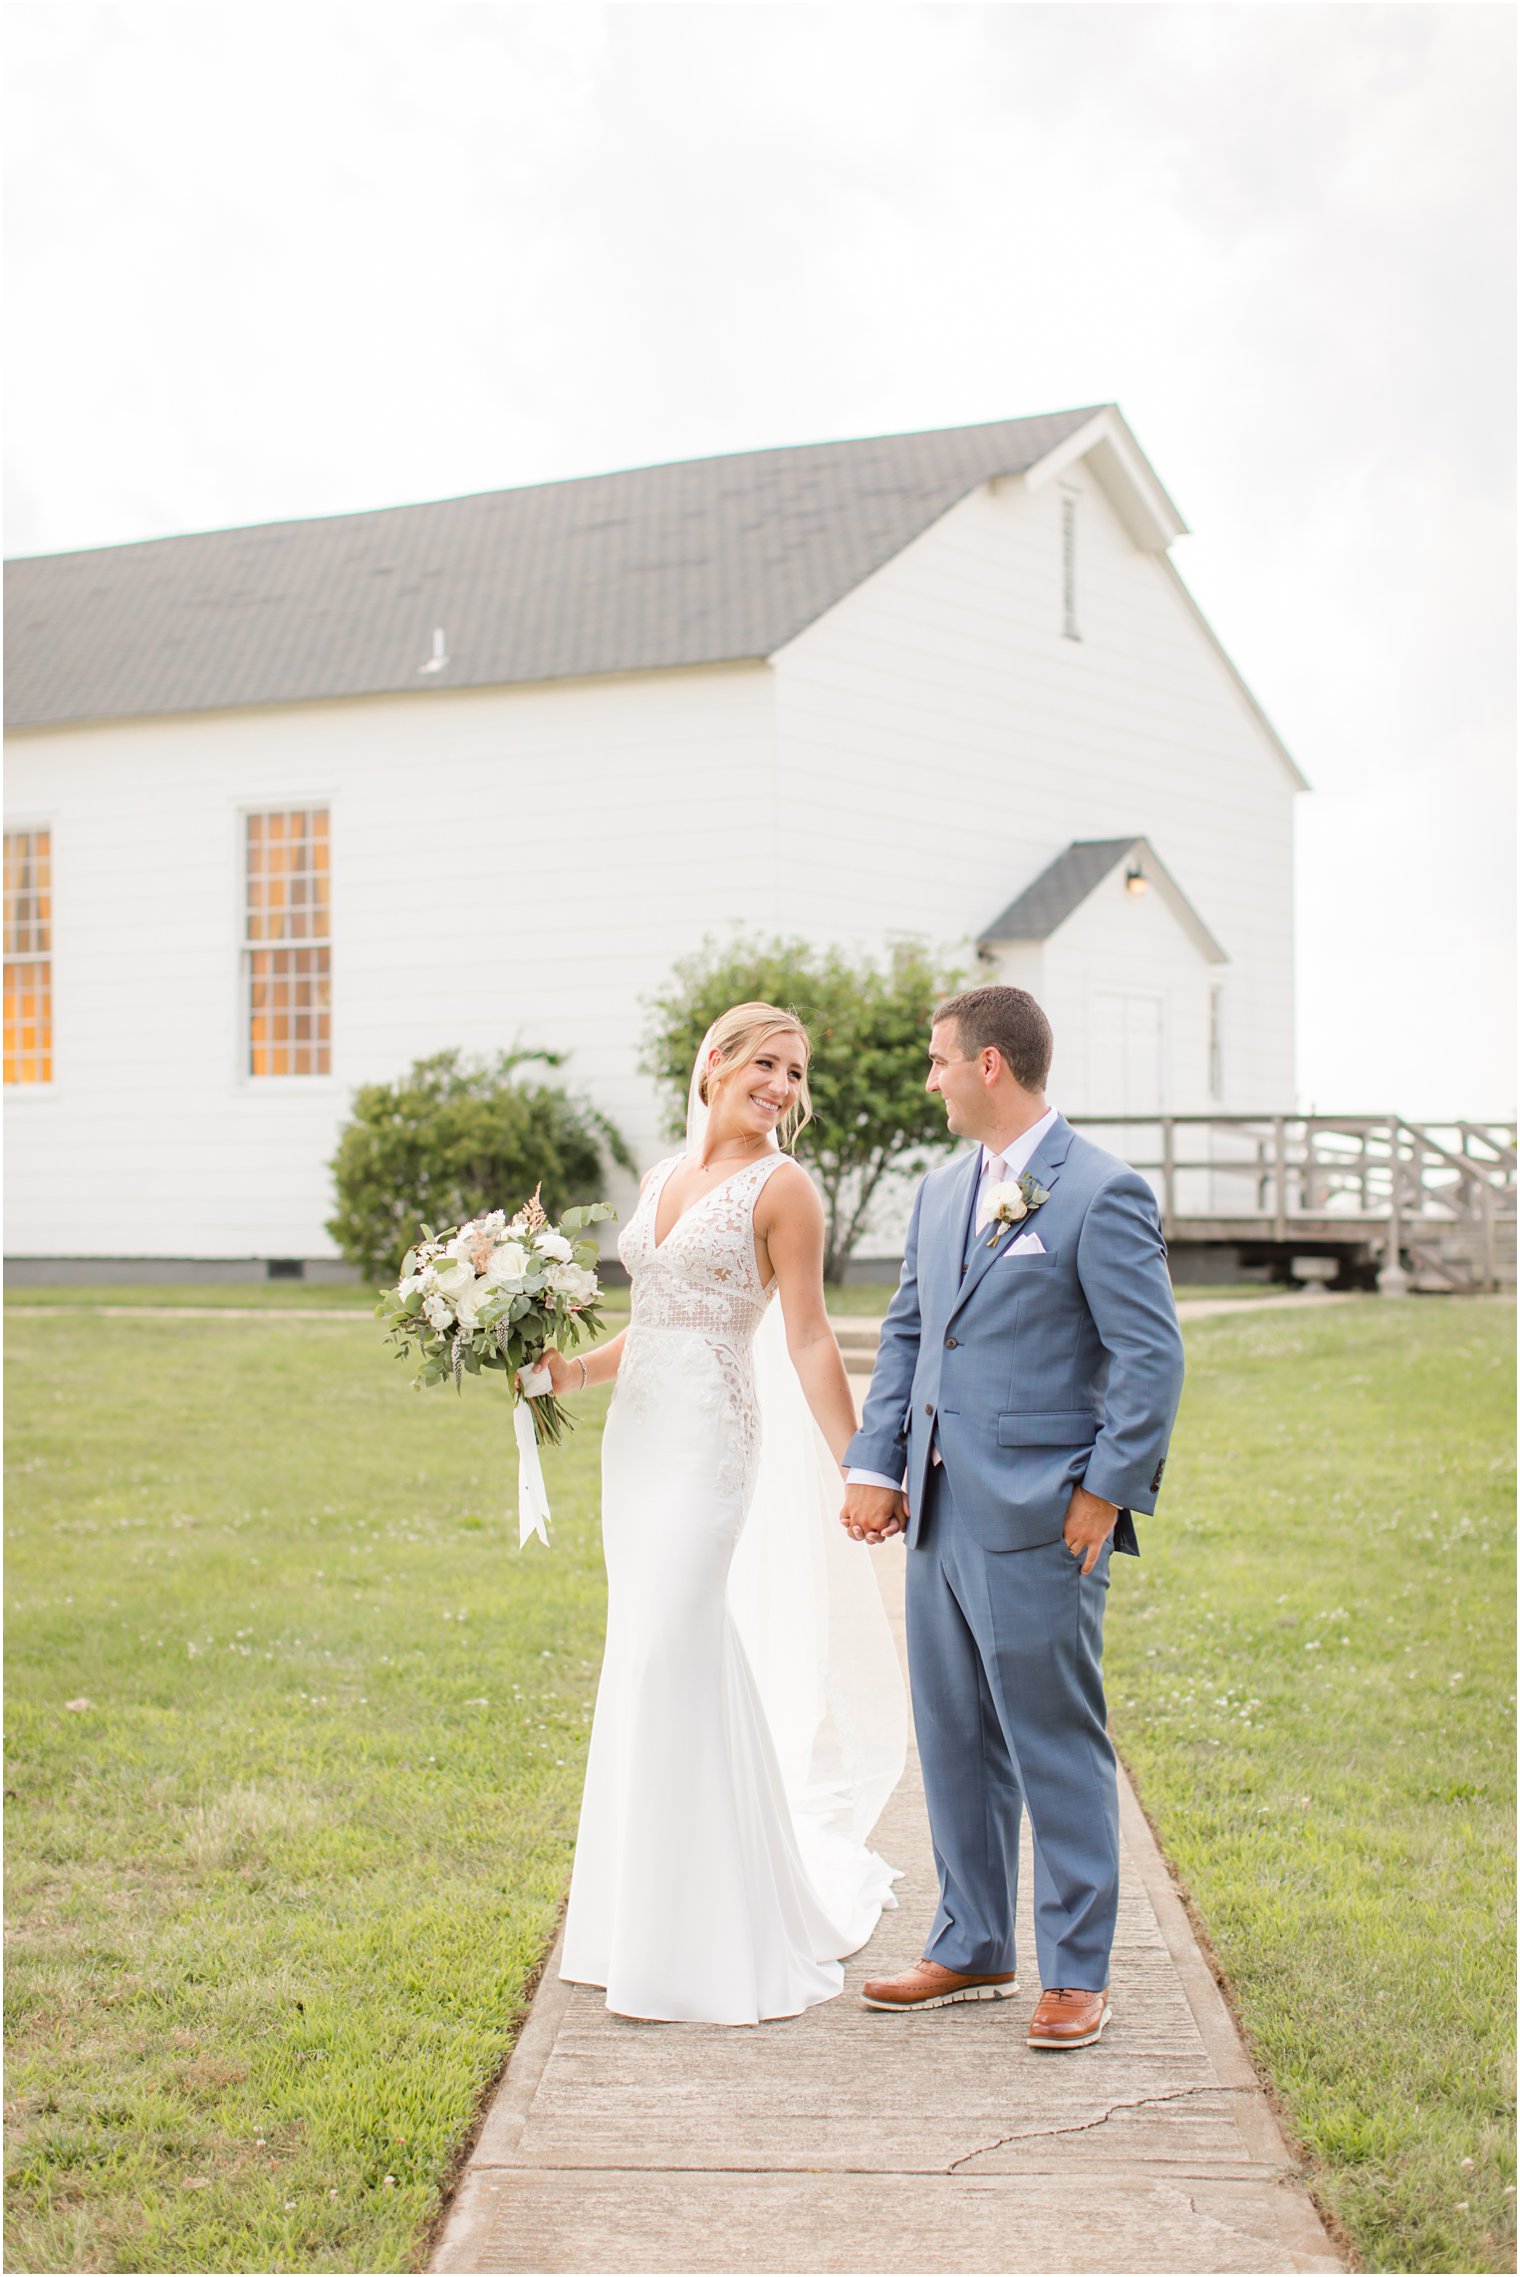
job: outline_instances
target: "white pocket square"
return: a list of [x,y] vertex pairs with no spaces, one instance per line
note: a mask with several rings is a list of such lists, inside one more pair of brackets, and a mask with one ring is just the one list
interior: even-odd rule
[[1011,1245],[1008,1254],[1046,1254],[1044,1245],[1036,1231],[1029,1230],[1017,1237]]

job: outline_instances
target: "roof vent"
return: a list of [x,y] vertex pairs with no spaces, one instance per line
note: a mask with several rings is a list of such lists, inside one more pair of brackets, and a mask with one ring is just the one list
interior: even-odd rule
[[435,628],[433,636],[433,650],[431,656],[419,666],[419,673],[424,675],[435,674],[443,670],[451,661],[446,649],[445,632],[443,628]]

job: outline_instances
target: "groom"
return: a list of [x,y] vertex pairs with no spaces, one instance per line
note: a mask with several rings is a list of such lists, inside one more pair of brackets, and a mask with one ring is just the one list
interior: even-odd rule
[[907,1620],[911,1689],[941,1894],[924,1961],[902,1975],[867,1983],[863,1996],[873,2008],[909,2011],[1016,1993],[1014,1926],[1021,1802],[1033,1831],[1036,1944],[1042,1991],[1027,2034],[1031,2047],[1064,2050],[1096,2042],[1110,2017],[1107,1988],[1119,1882],[1115,1757],[1107,1734],[1100,1651],[1110,1552],[1137,1550],[1131,1511],[1153,1511],[1182,1382],[1182,1350],[1154,1195],[1139,1175],[1074,1131],[1045,1098],[1052,1032],[1036,1001],[1020,989],[987,985],[954,998],[933,1016],[927,1088],[943,1097],[949,1131],[978,1145],[925,1177],[915,1197],[899,1288],[887,1314],[861,1429],[851,1443],[843,1523],[857,1540],[907,1532]]

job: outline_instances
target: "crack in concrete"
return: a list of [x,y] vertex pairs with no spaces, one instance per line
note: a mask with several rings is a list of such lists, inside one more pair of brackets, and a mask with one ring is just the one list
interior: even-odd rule
[[1019,2142],[1047,2139],[1093,2130],[1105,2124],[1120,2111],[1159,2106],[1200,2095],[1236,2095],[1247,2090],[1209,2083],[1165,2094],[1118,2101],[1096,2117],[1076,2124],[1055,2126],[1042,2125],[1000,2138],[954,2160],[944,2171],[949,2175],[968,2165],[971,2161]]

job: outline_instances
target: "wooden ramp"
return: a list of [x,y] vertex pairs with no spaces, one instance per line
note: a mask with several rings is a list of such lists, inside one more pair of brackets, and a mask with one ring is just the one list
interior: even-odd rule
[[1372,1271],[1381,1294],[1402,1295],[1412,1289],[1461,1293],[1515,1291],[1518,1142],[1514,1123],[1417,1123],[1396,1115],[1208,1114],[1078,1115],[1076,1126],[1150,1178],[1160,1201],[1164,1234],[1174,1257],[1214,1258],[1214,1278],[1230,1278],[1236,1261],[1306,1280],[1317,1278],[1310,1261],[1330,1263],[1350,1286],[1365,1286]]
[[[922,1952],[936,1891],[916,1759],[883,1817],[875,1843],[906,1874],[868,1949],[848,1963],[845,1995],[799,2019],[747,2029],[644,2024],[609,2016],[598,1993],[560,1983],[556,1953],[456,2196],[431,2266],[442,2272],[1328,2272],[1342,2267],[1302,2186],[1131,1790],[1123,1784],[1124,1880],[1113,1972],[1114,2020],[1097,2048],[1057,2055],[1031,2052],[1023,2034],[1037,1991],[1026,1895],[1019,1997],[905,2018],[868,2011],[853,1997],[864,1977],[908,1964]],[[900,1636],[903,1551],[875,1553]]]

